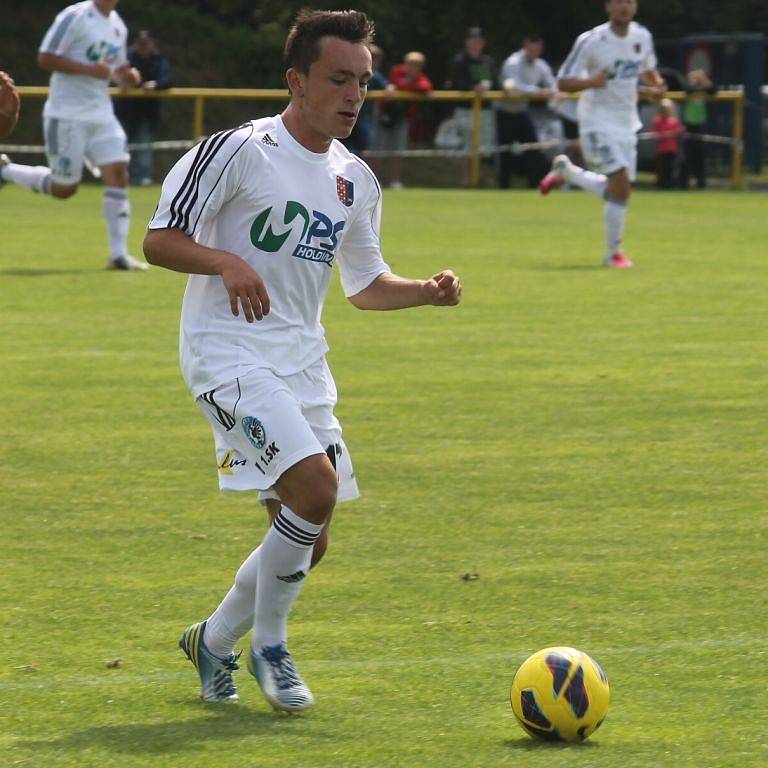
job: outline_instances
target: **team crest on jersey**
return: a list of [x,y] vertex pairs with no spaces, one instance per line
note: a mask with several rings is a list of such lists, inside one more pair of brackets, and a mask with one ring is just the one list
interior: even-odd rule
[[354,186],[353,182],[337,175],[336,180],[336,186],[338,198],[345,206],[350,207],[354,201]]
[[260,450],[266,445],[266,431],[262,423],[254,417],[247,416],[243,418],[241,423],[244,433],[251,444],[256,448]]

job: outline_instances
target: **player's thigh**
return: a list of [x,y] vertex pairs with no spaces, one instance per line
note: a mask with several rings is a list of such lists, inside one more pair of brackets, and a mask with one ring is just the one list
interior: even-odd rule
[[213,429],[220,488],[225,491],[267,490],[272,488],[283,473],[310,455],[325,455],[325,449],[316,438],[302,411],[300,402],[282,379],[266,369],[258,369],[201,395],[195,401]]
[[44,118],[44,128],[45,148],[48,165],[51,170],[51,180],[54,187],[65,189],[75,187],[79,184],[82,178],[82,173],[88,129],[87,123],[57,118]]
[[127,164],[130,159],[130,155],[127,146],[127,138],[124,130],[115,116],[106,120],[91,124],[86,152],[91,161],[101,169],[104,175],[107,166],[113,165]]
[[634,180],[636,172],[637,159],[636,140],[634,136],[622,136],[600,131],[589,131],[581,133],[580,138],[582,153],[588,164],[596,171],[610,177],[623,169],[627,172],[628,178]]

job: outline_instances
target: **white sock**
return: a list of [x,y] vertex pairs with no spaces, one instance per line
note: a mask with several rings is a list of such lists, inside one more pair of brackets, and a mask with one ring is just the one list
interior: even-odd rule
[[259,555],[252,646],[256,651],[264,645],[273,645],[287,640],[287,622],[288,616],[310,569],[313,546],[322,531],[323,525],[316,525],[305,520],[283,505],[263,540]]
[[252,627],[253,623],[260,546],[249,555],[240,567],[236,575],[235,582],[225,597],[207,621],[204,639],[207,648],[218,658],[227,658],[234,650],[235,643]]
[[603,174],[599,174],[574,165],[566,168],[565,178],[568,183],[576,185],[602,198],[604,195],[607,184],[607,177]]
[[109,259],[113,260],[127,255],[127,240],[130,222],[130,207],[126,188],[104,187],[103,211],[107,224],[110,254]]
[[606,247],[606,255],[610,256],[621,250],[621,248],[627,212],[627,205],[626,201],[620,201],[613,199],[606,198],[605,203],[604,212]]
[[49,168],[44,166],[32,166],[13,163],[9,163],[0,167],[0,175],[3,181],[14,183],[25,187],[37,193],[49,194],[50,190],[50,184],[51,172]]

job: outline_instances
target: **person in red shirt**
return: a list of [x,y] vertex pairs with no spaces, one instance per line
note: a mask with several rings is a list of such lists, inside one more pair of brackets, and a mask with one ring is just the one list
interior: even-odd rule
[[658,111],[653,120],[652,130],[657,136],[657,187],[664,189],[673,188],[675,164],[680,151],[680,136],[684,132],[684,128],[677,116],[674,103],[670,99],[664,98],[659,104]]
[[[389,99],[382,104],[379,120],[381,131],[381,148],[390,151],[401,151],[407,148],[409,134],[413,134],[419,120],[420,105],[416,102],[401,102]],[[395,65],[390,70],[386,91],[391,94],[396,91],[408,91],[418,93],[429,93],[433,88],[432,83],[423,70],[426,60],[424,54],[414,51],[405,55],[403,63]],[[402,188],[402,156],[392,156],[389,160],[389,188]]]

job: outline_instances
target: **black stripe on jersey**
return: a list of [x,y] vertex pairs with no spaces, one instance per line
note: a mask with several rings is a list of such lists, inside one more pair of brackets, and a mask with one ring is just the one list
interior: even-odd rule
[[78,10],[73,10],[62,18],[52,36],[47,48],[42,52],[55,54],[57,49],[68,29],[78,14]]
[[575,46],[560,69],[563,77],[569,77],[569,70],[573,63],[573,61],[577,59],[586,43],[592,39],[594,31],[578,42]]
[[230,157],[224,165],[221,172],[215,182],[212,186],[204,202],[200,207],[200,210],[191,231],[195,231],[200,217],[210,197],[213,193],[228,166],[240,150],[250,139],[254,131],[252,122],[238,127],[236,131],[246,127],[250,127],[250,132],[243,140],[237,148],[232,153]]
[[201,399],[210,405],[215,412],[213,415],[220,424],[228,431],[229,431],[235,426],[236,420],[234,416],[226,411],[215,401],[214,397],[215,389],[200,395]]
[[229,136],[234,130],[215,134],[203,141],[198,150],[192,165],[182,185],[173,200],[170,209],[171,216],[169,228],[179,228],[184,229],[184,224],[188,224],[188,213],[190,197],[192,197],[192,205],[197,198],[196,191],[202,173]]
[[279,512],[275,519],[273,524],[277,531],[286,538],[301,546],[312,546],[319,536],[319,532],[315,534],[302,529],[292,523],[283,516],[282,512]]

